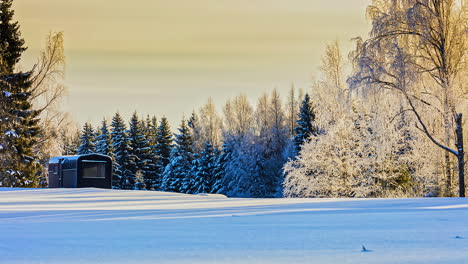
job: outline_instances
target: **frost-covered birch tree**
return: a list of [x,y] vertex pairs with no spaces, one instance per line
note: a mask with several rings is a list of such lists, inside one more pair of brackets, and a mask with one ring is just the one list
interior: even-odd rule
[[200,109],[198,117],[199,117],[198,122],[200,130],[200,136],[201,136],[198,140],[202,141],[202,148],[204,148],[206,142],[207,143],[211,144],[214,148],[218,148],[221,144],[222,138],[222,120],[218,113],[217,113],[215,105],[211,97],[210,97],[205,105]]
[[331,44],[327,49],[322,64],[322,79],[313,87],[312,94],[318,99],[317,110],[320,114],[317,120],[321,128],[321,134],[312,135],[309,142],[305,143],[295,160],[288,162],[283,169],[286,175],[283,194],[288,197],[392,197],[433,195],[437,188],[437,178],[432,169],[431,162],[421,155],[422,151],[418,147],[422,139],[417,137],[413,126],[415,120],[399,114],[400,121],[395,120],[395,113],[401,106],[398,96],[388,91],[370,93],[350,93],[340,80],[344,79],[344,73],[337,70],[343,67],[340,57],[337,44]]
[[[466,84],[458,84],[459,77],[467,74],[466,61],[467,39],[467,23],[462,11],[465,4],[454,0],[396,0],[388,1],[374,0],[368,8],[368,15],[372,21],[372,28],[369,39],[363,41],[359,39],[356,51],[353,55],[355,64],[355,71],[352,77],[348,81],[352,88],[374,89],[389,89],[399,93],[405,100],[405,111],[411,112],[418,122],[417,127],[424,134],[437,146],[445,151],[446,191],[450,195],[452,176],[450,153],[457,157],[459,196],[465,197],[464,175],[465,159],[463,139],[463,125],[462,118],[467,108],[466,88],[461,88]],[[441,134],[430,130],[430,123],[437,119],[441,120],[443,130]],[[424,112],[430,113],[425,117]]]

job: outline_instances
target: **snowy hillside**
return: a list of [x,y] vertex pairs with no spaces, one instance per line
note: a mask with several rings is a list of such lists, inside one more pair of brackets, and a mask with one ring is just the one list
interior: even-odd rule
[[[0,249],[1,263],[264,263],[468,263],[468,199],[455,198],[403,199],[232,199],[221,196],[209,196],[143,191],[126,191],[87,189],[0,189]],[[369,251],[362,253],[363,244]]]

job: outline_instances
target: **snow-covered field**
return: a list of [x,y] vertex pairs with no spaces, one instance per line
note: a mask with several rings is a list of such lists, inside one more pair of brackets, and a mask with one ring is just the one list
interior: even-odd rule
[[[0,188],[0,263],[203,263],[424,263],[468,263],[468,199],[454,198],[402,199],[233,199],[220,196],[206,196],[144,191],[125,191],[90,189],[46,189],[28,190]],[[363,244],[369,251],[362,253]]]

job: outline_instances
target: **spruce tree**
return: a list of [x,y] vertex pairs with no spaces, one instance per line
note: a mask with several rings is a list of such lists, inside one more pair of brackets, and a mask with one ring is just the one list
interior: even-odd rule
[[224,143],[229,150],[229,158],[225,164],[224,177],[222,180],[221,189],[217,192],[232,197],[249,197],[248,191],[252,185],[252,179],[254,176],[252,173],[253,164],[255,160],[252,149],[253,135],[247,134],[241,136],[233,136],[224,138]]
[[80,146],[80,142],[81,132],[78,130],[71,133],[65,130],[61,132],[62,142],[63,145],[61,154],[64,155],[76,155],[77,153],[78,147]]
[[9,127],[7,121],[13,117],[10,114],[7,110],[7,103],[10,99],[10,93],[3,90],[4,83],[0,81],[0,186],[10,186],[14,178],[3,168],[7,168],[10,164],[11,160],[10,157],[10,153],[13,153],[13,146],[10,144],[11,140],[7,140],[7,132],[9,131]]
[[144,176],[142,172],[143,171],[138,170],[135,174],[135,185],[134,189],[137,190],[145,190],[146,188],[145,182],[144,180]]
[[100,133],[96,138],[96,152],[100,154],[107,155],[111,157],[113,157],[113,155],[111,137],[108,127],[107,122],[104,118],[103,120],[100,129]]
[[93,128],[90,123],[86,122],[83,127],[82,132],[80,139],[80,146],[78,147],[77,154],[80,155],[96,153],[96,148],[95,141],[96,143],[95,137],[95,133]]
[[129,125],[129,129],[127,130],[128,144],[130,150],[129,153],[130,157],[128,161],[129,169],[132,173],[132,177],[135,177],[137,171],[142,169],[139,167],[140,163],[139,156],[141,156],[139,152],[142,140],[142,134],[140,130],[139,124],[139,120],[136,112],[134,112],[130,120]]
[[12,9],[12,4],[13,0],[1,0],[0,3],[0,71],[1,75],[8,74],[12,74],[14,70],[16,65],[19,61],[22,53],[27,49],[25,46],[25,41],[21,37],[20,31],[18,22],[12,22],[14,13]]
[[136,112],[133,113],[130,123],[130,128],[128,133],[129,137],[129,143],[131,151],[130,165],[130,169],[135,176],[137,171],[140,171],[144,180],[147,179],[148,171],[148,165],[151,161],[150,157],[151,153],[151,149],[148,141],[145,134],[145,123],[140,121]]
[[156,116],[151,117],[147,116],[145,128],[145,134],[149,148],[148,159],[147,167],[144,179],[145,183],[147,189],[155,189],[153,190],[159,189],[158,180],[159,171],[158,170],[158,156],[156,152],[157,141],[156,137],[157,133],[157,129],[158,125]]
[[193,138],[193,149],[195,153],[197,153],[201,152],[204,146],[204,144],[201,130],[200,121],[198,115],[193,111],[190,117],[187,122],[187,124],[190,130],[190,132]]
[[61,155],[72,155],[76,154],[77,147],[72,145],[73,141],[73,135],[70,135],[68,130],[64,129],[63,129],[61,130],[60,131],[60,136],[62,144],[61,149]]
[[145,131],[147,139],[151,148],[157,145],[157,134],[158,122],[156,116],[150,117],[152,118],[147,117],[146,122],[146,129]]
[[150,143],[151,139],[152,141],[151,136],[153,133],[155,136],[155,127],[157,126],[153,126],[152,121],[152,119],[148,114],[145,119],[146,120],[141,120],[145,136]]
[[22,52],[26,50],[23,40],[20,35],[19,26],[17,22],[12,22],[14,12],[11,8],[12,0],[2,0],[0,3],[0,94],[0,103],[2,104],[0,116],[0,141],[3,145],[0,155],[7,158],[1,162],[0,171],[0,182],[3,186],[22,187],[38,187],[42,168],[39,162],[38,156],[35,152],[35,148],[39,141],[40,133],[39,120],[38,116],[40,112],[33,109],[32,100],[32,82],[31,78],[32,72],[24,72],[14,73],[15,67],[21,56]]
[[199,154],[196,150],[196,143],[194,143],[194,153],[193,153],[189,168],[186,173],[186,176],[183,183],[181,192],[187,193],[190,194],[197,193],[198,189],[198,185],[196,181],[196,174],[198,170],[198,161],[200,157],[200,152]]
[[157,144],[155,148],[155,153],[158,157],[157,162],[157,168],[159,173],[158,178],[156,181],[156,188],[160,188],[161,186],[162,175],[166,167],[170,160],[171,151],[172,147],[172,135],[167,118],[163,117],[161,120],[157,130],[156,138]]
[[215,175],[216,171],[215,169],[216,161],[215,150],[210,143],[205,143],[205,146],[203,150],[200,154],[197,160],[193,163],[194,167],[192,170],[194,173],[194,183],[191,189],[192,189],[194,193],[211,193],[212,189],[215,179]]
[[131,172],[129,168],[130,150],[129,144],[126,131],[126,126],[120,114],[116,113],[112,120],[111,126],[112,128],[111,134],[112,142],[112,147],[114,151],[115,157],[115,167],[113,179],[113,187],[119,189],[133,189],[134,185],[133,179],[131,176]]
[[212,189],[212,193],[222,193],[224,189],[224,185],[225,173],[227,164],[230,159],[231,151],[228,145],[229,144],[224,143],[222,146],[221,152],[217,154],[216,162],[214,170],[215,170],[214,174],[214,178],[213,182],[214,182]]
[[311,135],[317,135],[317,131],[316,127],[313,123],[315,120],[315,116],[314,109],[310,101],[310,98],[308,94],[306,94],[301,104],[300,111],[298,115],[299,119],[296,121],[297,125],[295,128],[295,132],[296,136],[295,135],[294,141],[296,148],[297,152],[299,152],[303,143],[308,140]]
[[179,133],[175,135],[175,145],[172,150],[169,163],[166,167],[164,171],[163,176],[162,189],[166,191],[177,192],[186,192],[187,187],[185,183],[190,182],[190,175],[191,165],[193,158],[193,139],[188,126],[187,125],[185,119],[183,119],[179,128]]
[[0,127],[4,131],[0,131],[3,138],[1,141],[5,141],[4,155],[8,157],[0,169],[0,181],[4,186],[19,187],[39,187],[39,179],[41,175],[42,167],[34,150],[38,142],[40,133],[39,120],[38,116],[39,112],[32,109],[31,88],[31,72],[25,73],[20,72],[15,74],[5,75],[0,75],[0,91],[3,91],[3,109],[1,114],[2,118]]

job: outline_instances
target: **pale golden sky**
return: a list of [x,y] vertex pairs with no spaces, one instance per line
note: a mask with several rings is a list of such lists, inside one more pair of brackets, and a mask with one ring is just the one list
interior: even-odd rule
[[368,0],[161,0],[15,0],[14,7],[16,11],[15,19],[20,22],[22,34],[29,48],[24,57],[23,64],[29,67],[34,61],[49,31],[64,31],[67,60],[67,83],[70,93],[64,101],[64,109],[70,112],[78,122],[92,121],[96,125],[104,116],[111,117],[118,109],[127,118],[135,109],[142,114],[166,115],[173,124],[178,124],[181,117],[202,105],[210,95],[220,107],[228,97],[243,93],[247,94],[253,103],[258,95],[276,87],[284,96],[293,81],[297,87],[308,88],[312,76],[316,75],[326,43],[339,39],[345,51],[351,47],[350,39],[356,36],[365,36],[370,28],[364,13]]

